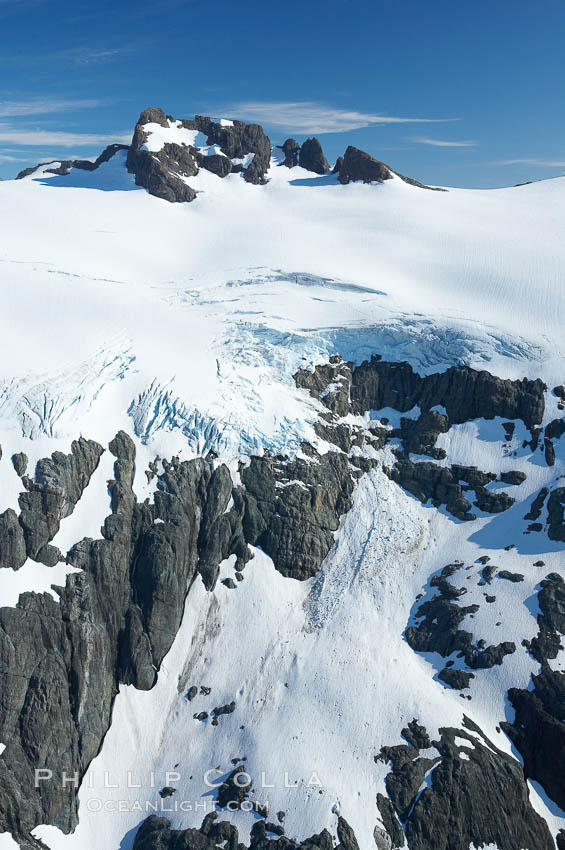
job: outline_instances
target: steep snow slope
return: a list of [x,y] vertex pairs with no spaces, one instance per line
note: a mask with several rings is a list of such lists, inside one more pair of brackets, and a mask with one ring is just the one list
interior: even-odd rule
[[[106,445],[120,428],[133,435],[138,453],[134,490],[141,500],[153,494],[144,472],[155,456],[189,458],[215,451],[237,476],[238,461],[263,452],[300,454],[302,441],[328,451],[314,424],[323,406],[292,380],[297,369],[325,363],[334,353],[358,363],[377,352],[386,360],[407,360],[423,375],[463,363],[506,378],[541,377],[549,387],[564,383],[565,178],[506,190],[427,192],[394,178],[381,185],[338,185],[335,177],[272,165],[267,186],[249,185],[236,173],[221,180],[206,170],[187,180],[199,194],[194,204],[169,205],[135,186],[120,153],[95,172],[61,177],[40,172],[22,181],[0,183],[0,272],[4,286],[0,396],[0,508],[16,507],[21,485],[8,457],[25,451],[30,466],[82,435]],[[477,419],[439,436],[445,464],[472,464],[487,472],[521,470],[528,474],[510,511],[464,523],[413,498],[382,472],[394,462],[388,448],[356,488],[353,509],[342,517],[334,546],[317,576],[302,583],[283,577],[259,548],[235,591],[220,583],[209,593],[198,576],[187,600],[183,622],[152,691],[121,685],[108,735],[80,792],[79,826],[70,836],[47,824],[33,831],[49,848],[132,848],[136,828],[146,815],[132,805],[135,800],[157,799],[167,771],[178,771],[177,793],[163,802],[208,800],[204,772],[217,767],[224,778],[233,768],[231,759],[244,757],[259,799],[284,812],[286,835],[301,840],[326,826],[334,834],[337,811],[353,826],[361,850],[374,847],[375,793],[384,791],[385,764],[372,759],[382,747],[401,743],[400,730],[415,717],[435,740],[440,726],[460,727],[465,712],[502,751],[520,757],[498,725],[514,715],[506,694],[508,687],[527,688],[539,665],[520,644],[537,634],[537,584],[548,572],[563,572],[563,545],[540,534],[523,535],[523,516],[540,487],[556,484],[565,475],[565,455],[558,440],[554,467],[521,445],[529,434],[519,421],[511,441],[505,440],[501,421]],[[464,604],[482,603],[462,624],[487,644],[513,640],[518,650],[490,669],[476,671],[467,691],[447,690],[436,676],[445,661],[436,653],[415,653],[402,635],[415,616],[417,594],[430,594],[430,578],[456,559],[468,566],[453,582],[470,586]],[[52,542],[64,552],[84,536],[96,537],[110,506],[106,489],[113,461],[107,451],[79,503]],[[67,564],[52,568],[30,561],[17,572],[4,570],[5,605],[16,605],[18,593],[62,583]],[[522,583],[494,577],[496,602],[484,604],[478,557],[488,555],[500,568],[523,575]],[[531,801],[555,834],[565,825],[565,813],[531,782]],[[167,812],[175,828],[199,825],[205,810]],[[237,706],[214,726],[192,716],[233,701]],[[246,842],[257,814],[227,813]],[[184,695],[193,683],[213,688],[189,703]],[[543,425],[561,416],[549,392]],[[105,770],[118,775],[119,790],[101,787]],[[124,788],[127,770],[143,788]],[[232,562],[222,564],[221,579],[233,575]],[[256,788],[262,771],[273,788]],[[300,787],[285,788],[285,771]],[[125,800],[121,813],[111,810],[116,799]],[[392,412],[372,411],[366,422]],[[314,773],[322,785],[306,786]],[[564,669],[560,651],[553,669]]]

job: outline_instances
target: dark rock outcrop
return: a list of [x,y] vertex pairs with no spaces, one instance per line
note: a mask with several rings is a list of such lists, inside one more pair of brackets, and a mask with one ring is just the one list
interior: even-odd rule
[[560,439],[565,433],[565,419],[555,419],[548,424],[545,429],[545,437],[549,439]]
[[538,618],[539,634],[526,645],[531,653],[541,664],[541,672],[532,675],[533,690],[511,688],[508,692],[508,697],[515,710],[515,717],[512,723],[505,722],[501,725],[523,757],[525,775],[541,784],[546,792],[561,808],[565,810],[565,788],[562,777],[562,765],[565,758],[565,673],[551,669],[548,661],[555,658],[562,647],[561,637],[565,634],[565,582],[559,574],[553,572],[542,582],[538,595],[539,613]]
[[207,145],[218,145],[223,153],[230,159],[241,159],[250,154],[254,155],[251,163],[244,171],[244,178],[248,183],[261,184],[265,183],[265,176],[270,164],[271,150],[271,142],[261,126],[256,124],[246,124],[240,121],[234,120],[231,127],[214,122],[208,117],[196,115],[193,121],[183,120],[182,124],[190,129],[196,129],[207,135]]
[[565,542],[565,487],[558,487],[551,491],[547,504],[548,526],[547,534],[550,539],[558,541]]
[[516,583],[524,581],[524,575],[519,573],[512,572],[507,570],[500,570],[497,574],[499,578],[507,580]]
[[[82,775],[100,747],[109,725],[113,701],[121,681],[145,690],[153,686],[157,672],[181,622],[185,597],[198,569],[200,540],[206,552],[214,547],[212,530],[203,531],[202,522],[213,523],[225,503],[218,482],[226,476],[202,459],[166,465],[152,504],[139,504],[132,490],[135,459],[134,443],[121,431],[108,446],[115,458],[114,480],[109,482],[111,513],[105,520],[100,540],[83,539],[70,550],[67,561],[82,571],[68,575],[65,587],[59,589],[59,603],[47,594],[23,593],[16,607],[0,609],[0,739],[7,744],[0,763],[0,832],[9,831],[26,846],[38,846],[29,834],[38,823],[49,823],[69,832],[76,824],[76,788],[61,785],[62,773]],[[103,450],[99,445],[85,440],[74,443],[71,455],[56,454],[37,464],[36,478],[27,482],[22,507],[22,532],[33,553],[51,535],[61,517],[70,514]],[[34,789],[34,769],[52,769],[54,780]],[[13,529],[15,515],[5,512],[4,521]]]
[[383,182],[393,177],[394,173],[387,165],[375,159],[367,153],[353,146],[348,146],[341,162],[338,179],[343,185],[353,181],[361,180],[365,183],[372,182]]
[[[465,588],[456,588],[448,579],[462,566],[458,564],[449,564],[437,575],[432,578],[430,586],[438,589],[438,593],[417,607],[414,617],[418,624],[408,626],[405,632],[406,641],[415,652],[437,652],[444,658],[454,653],[472,670],[488,669],[503,662],[504,657],[515,652],[517,646],[512,642],[506,642],[496,645],[486,646],[474,643],[472,633],[459,628],[460,624],[468,615],[477,613],[479,605],[461,606],[455,603],[465,592]],[[449,687],[467,687],[471,677],[467,672],[446,667],[438,676]]]
[[486,371],[478,371],[466,366],[453,366],[442,372],[421,376],[415,372],[409,363],[386,362],[373,357],[352,371],[351,399],[353,411],[358,413],[390,407],[405,413],[418,405],[425,412],[438,405],[442,405],[451,424],[459,424],[477,418],[492,419],[499,416],[511,419],[521,419],[528,428],[532,428],[542,421],[545,405],[544,395],[545,385],[540,379],[530,380],[525,378],[521,380],[501,379]]
[[397,176],[405,182],[420,188],[438,191],[445,191],[447,190],[428,186],[392,170],[389,166],[373,157],[369,154],[353,146],[348,146],[343,157],[339,158],[334,169],[341,184],[347,184],[353,181],[362,181],[366,183],[376,182],[381,183]]
[[509,471],[500,473],[500,480],[504,483],[513,486],[518,486],[526,480],[526,474],[520,471]]
[[[393,468],[385,470],[390,477],[424,503],[430,501],[435,506],[445,505],[447,511],[461,521],[471,521],[477,517],[466,494],[471,489],[475,494],[474,506],[485,513],[499,513],[511,507],[516,500],[505,492],[486,489],[498,477],[493,473],[484,473],[475,468],[458,465],[447,467],[428,462],[412,461],[410,454],[424,454],[441,461],[446,452],[435,445],[439,435],[448,432],[452,424],[460,424],[475,418],[491,419],[498,415],[522,419],[531,429],[543,418],[545,385],[539,380],[503,380],[485,371],[479,372],[465,366],[452,367],[444,372],[420,377],[408,363],[384,362],[377,356],[357,367],[332,355],[328,363],[316,366],[313,370],[299,370],[294,377],[297,385],[306,389],[330,411],[333,417],[320,417],[315,426],[318,435],[349,452],[354,440],[365,439],[377,450],[391,439],[401,439],[403,448],[394,452],[397,459]],[[417,419],[402,417],[398,428],[388,429],[374,425],[361,438],[351,426],[338,422],[349,413],[361,414],[389,407],[406,413],[417,406],[422,410]],[[500,474],[501,481],[516,486],[526,478],[520,470]],[[351,458],[364,472],[371,464],[368,458]],[[554,510],[556,533],[560,533],[561,522]]]
[[176,144],[165,144],[161,150],[155,153],[143,150],[144,139],[136,148],[137,128],[133,143],[127,155],[127,169],[134,174],[136,184],[146,188],[149,193],[170,202],[191,202],[196,196],[195,190],[185,182],[177,174],[185,177],[194,176],[198,171],[196,163],[189,149]]
[[20,477],[24,476],[27,470],[28,460],[27,456],[23,453],[17,453],[12,456],[12,463],[17,475]]
[[22,480],[26,490],[19,497],[20,512],[19,522],[22,527],[28,557],[37,560],[40,552],[53,538],[59,529],[61,520],[71,514],[98,465],[103,449],[98,443],[81,438],[72,443],[71,452],[68,456],[56,451],[50,458],[41,460],[37,463],[34,478],[24,476]]
[[300,148],[299,158],[298,162],[299,166],[307,170],[321,175],[330,171],[330,166],[324,155],[321,144],[317,138],[307,138]]
[[[197,196],[195,190],[182,179],[197,175],[199,167],[208,170],[222,178],[234,171],[243,171],[244,180],[257,184],[265,183],[265,175],[270,165],[271,143],[261,126],[235,121],[230,126],[215,122],[209,117],[197,115],[194,119],[184,119],[180,122],[184,128],[201,132],[207,136],[207,145],[218,145],[222,154],[203,155],[195,146],[167,143],[158,151],[148,151],[145,146],[148,137],[145,128],[149,123],[156,123],[167,129],[175,119],[155,107],[144,111],[137,122],[127,160],[128,171],[135,174],[135,184],[145,187],[151,194],[171,202],[190,202]],[[252,161],[244,168],[232,161],[244,158],[253,153]]]
[[0,568],[8,568],[16,570],[20,568],[25,562],[27,557],[26,545],[23,530],[16,513],[11,509],[7,509],[4,513],[0,514]]
[[[334,850],[335,845],[330,833],[325,830],[300,842],[284,838],[282,827],[264,820],[257,820],[251,830],[249,846],[238,841],[238,828],[226,821],[218,821],[218,813],[212,812],[203,819],[200,829],[173,830],[168,819],[151,816],[144,821],[136,834],[132,850],[217,850],[217,846],[224,846],[228,850],[303,850]],[[344,818],[339,815],[337,829],[339,850],[359,850],[359,846],[353,830]],[[274,834],[277,838],[270,839],[267,832]]]
[[15,179],[22,179],[34,173],[42,166],[53,164],[54,168],[47,168],[46,171],[59,176],[65,176],[69,174],[72,169],[76,169],[90,172],[96,170],[101,165],[107,162],[120,151],[129,149],[128,145],[118,144],[111,144],[104,149],[94,162],[80,159],[59,161],[55,160],[30,167],[24,169],[18,173]]
[[295,167],[298,163],[298,155],[300,150],[300,146],[296,140],[292,138],[288,138],[283,144],[281,148],[285,156],[284,162],[280,164],[286,167],[291,168]]
[[540,517],[544,502],[549,492],[549,488],[541,488],[534,498],[529,511],[524,515],[524,519],[534,521]]
[[470,680],[474,678],[474,674],[463,670],[445,667],[438,674],[438,679],[443,682],[451,688],[460,691],[469,688]]
[[[409,850],[467,850],[471,844],[477,847],[493,844],[501,850],[534,850],[553,850],[553,840],[546,823],[536,812],[530,802],[528,790],[520,763],[497,748],[468,717],[464,717],[464,729],[439,728],[440,740],[432,742],[438,753],[434,758],[422,757],[418,748],[404,745],[383,748],[375,759],[391,763],[391,771],[384,782],[397,817],[402,822]],[[394,847],[402,846],[399,833],[381,801],[379,810]]]
[[377,838],[384,839],[386,836],[379,835],[375,835],[375,840],[378,850],[382,848],[388,850],[392,847],[397,848],[401,848],[405,846],[405,838],[403,830],[395,811],[394,807],[388,798],[379,792],[377,795],[377,805],[388,842],[382,840],[380,848]]
[[440,433],[448,433],[450,426],[449,419],[437,410],[424,411],[418,419],[402,418],[400,425],[400,436],[402,440],[404,452],[427,455],[436,459],[444,459],[447,453],[435,445]]
[[429,501],[436,507],[444,504],[447,511],[459,520],[472,521],[477,517],[471,510],[471,504],[463,494],[463,490],[474,490],[476,499],[474,503],[480,510],[489,513],[498,513],[506,510],[514,503],[514,499],[503,492],[491,492],[484,486],[497,477],[491,473],[483,473],[475,468],[457,465],[446,467],[427,462],[415,462],[408,459],[401,453],[397,453],[397,461],[394,467],[385,471],[389,477],[425,504]]
[[307,389],[312,396],[317,399],[334,414],[340,417],[346,416],[350,410],[350,402],[349,393],[353,364],[342,360],[338,355],[330,356],[328,363],[319,365],[312,370],[299,370],[294,376],[295,383],[300,388]]
[[248,800],[252,784],[242,765],[240,765],[232,771],[224,782],[219,786],[217,793],[217,803],[220,808],[224,808],[239,809],[244,801]]
[[316,457],[315,464],[299,459],[285,463],[279,458],[268,456],[252,457],[249,466],[242,468],[240,473],[245,489],[243,496],[245,507],[243,526],[247,542],[259,546],[271,556],[278,571],[287,576],[302,580],[309,578],[316,573],[333,543],[333,534],[338,527],[340,516],[350,509],[354,484],[347,456],[337,452],[330,452]]

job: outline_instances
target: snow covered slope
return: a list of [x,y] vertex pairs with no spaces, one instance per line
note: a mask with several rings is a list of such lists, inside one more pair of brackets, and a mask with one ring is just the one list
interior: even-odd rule
[[[169,203],[137,186],[121,149],[95,169],[56,174],[46,165],[22,180],[0,183],[0,271],[4,297],[0,391],[0,568],[3,635],[0,767],[7,794],[0,808],[0,847],[135,849],[236,844],[228,828],[178,839],[153,821],[135,838],[148,814],[165,815],[175,831],[199,827],[224,781],[229,793],[239,764],[252,778],[254,810],[218,808],[219,820],[232,823],[245,846],[265,847],[282,827],[289,840],[319,848],[441,850],[494,846],[502,850],[565,848],[565,804],[558,760],[565,756],[564,657],[559,638],[565,631],[564,561],[565,445],[561,432],[565,392],[565,293],[565,178],[496,191],[427,191],[392,174],[384,182],[340,184],[338,175],[285,166],[276,148],[262,186],[245,179],[255,153],[231,157],[198,130],[145,124],[147,154],[178,144],[242,167],[222,177],[201,164],[196,175],[177,175],[196,195],[193,203]],[[186,542],[191,568],[173,580],[170,563]],[[485,370],[501,380],[478,392],[468,370]],[[59,621],[46,644],[33,623]],[[68,678],[69,708],[52,706]],[[97,456],[85,471],[76,442]],[[426,386],[389,365],[408,363]],[[213,543],[221,523],[229,525],[225,547]],[[454,499],[467,500],[472,518],[459,514]],[[35,769],[54,771],[35,788]],[[455,366],[447,389],[436,377]],[[182,522],[171,503],[184,498]],[[47,470],[35,464],[59,451]],[[78,640],[73,624],[89,622]],[[48,742],[41,716],[54,727]]]

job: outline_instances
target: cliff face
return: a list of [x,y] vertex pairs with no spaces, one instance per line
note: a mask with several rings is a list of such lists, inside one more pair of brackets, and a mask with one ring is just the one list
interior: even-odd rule
[[[0,829],[11,832],[25,846],[39,846],[30,834],[38,823],[50,823],[67,832],[77,825],[76,789],[49,782],[34,788],[34,770],[83,775],[103,743],[120,683],[151,690],[180,626],[186,596],[198,572],[209,590],[216,585],[220,563],[233,555],[237,579],[251,556],[249,545],[262,547],[282,575],[304,581],[317,573],[330,550],[342,516],[351,509],[355,483],[377,463],[380,450],[400,440],[390,478],[413,494],[471,522],[475,518],[457,481],[466,481],[482,511],[506,511],[515,500],[497,501],[484,486],[497,477],[469,468],[409,461],[409,450],[439,459],[446,455],[436,448],[437,437],[458,423],[504,415],[535,431],[543,416],[545,385],[540,381],[511,381],[459,366],[423,379],[406,364],[372,360],[355,367],[335,356],[328,364],[295,374],[295,381],[323,405],[315,427],[332,448],[321,456],[312,445],[302,444],[302,459],[256,455],[239,468],[241,483],[234,485],[228,467],[211,459],[163,461],[152,501],[139,502],[133,491],[136,445],[122,430],[107,446],[114,459],[114,477],[108,485],[112,505],[98,539],[77,540],[65,560],[79,571],[69,576],[57,602],[47,594],[24,593],[16,607],[0,609],[1,669],[0,738],[7,743],[0,765],[4,792],[0,806]],[[444,729],[435,760],[418,755],[423,743],[383,749],[380,757],[393,764],[380,805],[387,828],[379,841],[394,841],[400,819],[410,847],[428,847],[422,836],[434,834],[435,847],[466,848],[470,841],[493,841],[503,850],[518,846],[552,847],[545,823],[531,810],[518,762],[480,742],[483,732],[469,720],[467,730]],[[37,464],[33,478],[26,476],[27,458],[18,454],[12,460],[26,490],[20,496],[21,513],[5,512],[1,567],[17,569],[27,557],[48,564],[63,557],[51,543],[62,519],[76,507],[104,451],[100,444],[80,438],[68,456],[59,452]],[[438,652],[445,658],[457,651],[471,671],[501,665],[517,646],[508,642],[496,646],[475,645],[472,634],[458,627],[465,616],[480,606],[461,608],[451,579],[462,565],[454,564],[430,583],[440,591],[417,610],[418,624],[407,629],[406,638],[415,652]],[[556,749],[563,748],[565,721],[551,696],[562,679],[545,665],[532,694],[514,689],[508,693],[518,712],[516,727],[506,726],[525,759],[527,769],[559,803],[559,785],[552,768]],[[150,819],[136,838],[135,847],[207,847],[238,835],[220,823],[207,822],[199,832],[174,833],[163,820]],[[560,610],[561,577],[555,576],[540,593],[541,630],[536,652],[544,666],[564,630]],[[347,424],[352,412],[388,408],[404,411],[420,406],[418,420],[401,419],[399,429],[382,423]],[[480,786],[470,810],[444,823],[440,814],[455,799]],[[439,677],[451,688],[465,689],[475,674],[447,666]],[[429,804],[414,801],[424,772],[441,763],[435,773]],[[454,736],[469,739],[474,755],[468,769],[455,770],[459,758]],[[250,847],[267,847],[273,840],[257,827]],[[553,752],[540,760],[531,743],[545,728],[540,743]],[[331,847],[330,835],[308,840],[302,847]],[[451,836],[460,820],[471,825],[454,845]],[[489,792],[472,778],[475,769],[493,784]],[[439,404],[446,412],[430,419],[431,408]],[[524,475],[505,473],[519,487]],[[490,583],[495,569],[485,570]]]

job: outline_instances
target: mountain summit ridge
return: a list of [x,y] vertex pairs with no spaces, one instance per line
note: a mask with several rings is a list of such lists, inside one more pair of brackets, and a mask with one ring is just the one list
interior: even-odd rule
[[[223,178],[230,174],[241,173],[246,182],[258,185],[265,185],[274,147],[260,125],[225,119],[214,120],[207,116],[197,115],[192,119],[176,119],[155,106],[142,111],[134,129],[131,145],[109,145],[93,163],[88,160],[56,160],[25,169],[18,173],[17,180],[33,175],[41,166],[54,165],[44,171],[64,177],[74,168],[89,171],[95,170],[122,150],[127,150],[126,168],[135,176],[135,182],[153,195],[173,203],[194,201],[197,193],[188,181],[203,168]],[[314,136],[300,145],[291,137],[275,148],[283,150],[285,157],[281,165],[292,169],[297,166],[318,175],[334,174],[341,184],[358,181],[366,183],[381,183],[396,176],[409,184],[420,188],[447,191],[441,188],[427,186],[394,170],[368,153],[350,145],[332,168],[325,157],[320,141]]]

